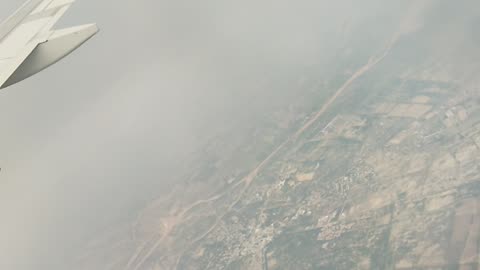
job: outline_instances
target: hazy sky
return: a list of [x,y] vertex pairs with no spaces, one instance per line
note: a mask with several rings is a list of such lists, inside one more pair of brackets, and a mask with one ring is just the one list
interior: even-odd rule
[[[379,24],[386,33],[402,13],[396,9],[406,7],[405,0],[383,6],[384,0],[334,2],[339,1],[237,1],[228,4],[224,1],[174,1],[162,0],[112,1],[78,0],[58,26],[97,22],[101,30],[97,36],[69,57],[38,75],[0,92],[0,167],[0,211],[2,215],[0,230],[0,269],[51,269],[84,238],[133,212],[154,197],[161,196],[181,174],[180,167],[207,138],[223,128],[247,126],[276,99],[285,98],[293,92],[276,92],[265,80],[275,74],[280,81],[283,73],[294,74],[298,70],[329,59],[334,48],[342,42],[343,35],[350,35],[363,24]],[[0,14],[3,18],[20,5],[20,1],[4,0],[0,5]],[[361,35],[383,35],[382,30],[371,34],[367,26]]]
[[[195,98],[184,96],[194,83],[179,76],[191,76],[184,70],[181,75],[175,70],[182,69],[183,62],[173,68],[162,63],[170,61],[161,52],[162,43],[155,35],[169,35],[152,21],[156,16],[152,7],[154,1],[135,2],[127,1],[79,1],[64,18],[62,25],[97,22],[102,30],[100,34],[68,58],[39,75],[0,93],[0,122],[2,126],[0,136],[0,162],[2,169],[0,176],[0,209],[2,216],[0,227],[0,268],[13,269],[43,269],[47,269],[65,254],[62,250],[93,231],[100,229],[153,197],[161,194],[164,182],[170,181],[174,165],[182,159],[196,141],[192,103]],[[2,1],[2,16],[6,16],[5,10],[14,10],[20,1]]]

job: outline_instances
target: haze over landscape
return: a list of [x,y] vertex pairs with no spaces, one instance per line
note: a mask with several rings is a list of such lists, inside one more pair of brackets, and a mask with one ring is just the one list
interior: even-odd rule
[[[480,3],[472,0],[344,1],[213,1],[79,1],[75,4],[58,27],[96,21],[102,32],[76,53],[41,74],[0,92],[0,213],[0,269],[130,269],[135,270],[194,269],[478,269],[480,229],[480,96],[479,84]],[[18,7],[18,1],[8,0],[1,4],[0,16],[6,17]]]

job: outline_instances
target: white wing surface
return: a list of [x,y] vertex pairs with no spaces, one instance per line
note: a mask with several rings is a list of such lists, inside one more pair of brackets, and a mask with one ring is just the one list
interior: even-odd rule
[[54,25],[68,9],[75,0],[29,0],[12,15],[0,25],[0,88],[7,87],[31,76],[50,66],[69,54],[98,32],[98,29],[95,24],[90,24],[59,30],[51,29]]

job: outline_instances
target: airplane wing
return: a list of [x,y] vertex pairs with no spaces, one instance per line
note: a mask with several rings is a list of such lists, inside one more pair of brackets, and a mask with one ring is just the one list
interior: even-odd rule
[[90,24],[59,30],[53,30],[52,28],[55,24],[67,10],[75,0],[30,0],[25,3],[12,15],[0,24],[0,89],[12,85],[37,73],[55,63],[72,52],[97,33],[99,28],[94,24]]

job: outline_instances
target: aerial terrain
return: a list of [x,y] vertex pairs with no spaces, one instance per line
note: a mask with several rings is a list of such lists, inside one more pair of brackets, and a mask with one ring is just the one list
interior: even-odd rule
[[272,93],[271,104],[249,127],[220,129],[178,174],[180,179],[169,195],[158,198],[127,220],[93,236],[73,259],[69,269],[155,270],[168,269],[450,269],[472,270],[479,268],[480,239],[480,13],[474,1],[399,1],[395,6],[379,11],[379,17],[355,18],[319,30],[319,35],[325,35],[327,54],[300,68],[271,71],[283,73],[281,81],[271,79],[268,71],[256,87],[278,91],[280,99]]

